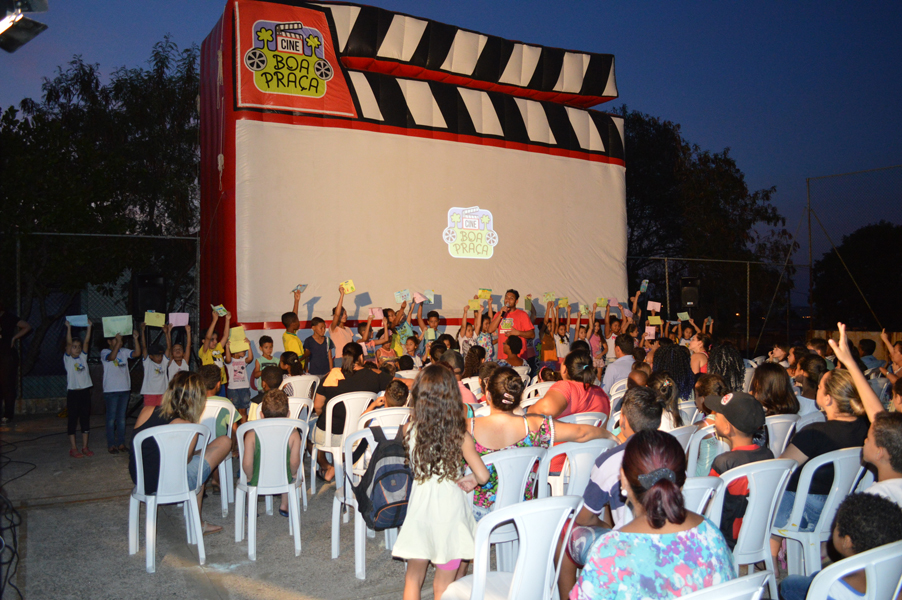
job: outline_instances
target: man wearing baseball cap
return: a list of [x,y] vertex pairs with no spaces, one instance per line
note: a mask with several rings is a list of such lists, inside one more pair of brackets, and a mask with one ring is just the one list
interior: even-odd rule
[[[752,395],[740,391],[722,396],[709,396],[705,398],[704,405],[715,414],[714,426],[716,433],[730,444],[731,451],[717,456],[712,465],[711,476],[719,476],[731,469],[757,461],[773,459],[773,454],[767,446],[761,447],[753,442],[753,436],[765,423],[765,412],[759,401]],[[747,506],[748,492],[748,479],[743,477],[729,484],[724,500],[721,524],[721,530],[730,548],[734,548]]]

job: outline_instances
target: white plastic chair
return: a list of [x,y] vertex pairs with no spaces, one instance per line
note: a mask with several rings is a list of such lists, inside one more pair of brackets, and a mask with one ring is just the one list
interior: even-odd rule
[[714,435],[718,444],[715,456],[729,451],[729,445],[724,441],[717,437],[713,424],[702,428],[693,433],[689,440],[687,452],[687,473],[690,477],[694,476],[697,470],[700,447],[704,438],[709,435]]
[[512,367],[520,376],[524,383],[528,387],[530,378],[529,375],[530,367],[527,365],[521,365],[523,366]]
[[474,407],[473,410],[474,417],[483,417],[491,415],[491,408],[487,402],[482,402],[476,405],[471,405]]
[[[550,381],[552,382],[541,382],[530,385],[524,389],[521,399],[520,407],[530,406],[543,397],[547,392],[556,382]],[[527,404],[527,400],[534,400]]]
[[772,571],[761,571],[720,584],[706,588],[681,596],[681,600],[758,600],[762,598],[765,586],[773,575]]
[[806,426],[812,423],[819,422],[825,422],[826,420],[824,413],[819,410],[799,417],[795,427],[795,432],[801,431]]
[[587,424],[602,428],[605,426],[608,416],[601,412],[584,412],[582,413],[576,413],[559,418],[556,420],[563,422],[575,424]]
[[684,425],[690,424],[694,422],[699,411],[694,401],[681,401],[678,406]]
[[874,484],[876,478],[873,472],[864,466],[861,466],[856,477],[856,482],[851,493],[864,493],[870,486]]
[[[229,412],[228,425],[226,429],[226,434],[231,440],[232,436],[232,426],[237,410],[231,401],[208,398],[199,422],[209,428],[214,436],[216,432],[216,423],[222,410]],[[228,503],[234,503],[234,473],[231,452],[226,457],[220,464],[218,468],[220,487],[220,493],[222,516],[228,517]]]
[[395,377],[403,379],[415,379],[420,371],[416,369],[412,369],[410,370],[400,370],[395,373]]
[[[332,399],[326,406],[325,428],[327,444],[314,444],[311,451],[310,474],[310,488],[311,494],[316,494],[316,476],[315,472],[318,452],[328,452],[332,454],[333,464],[335,471],[335,481],[341,481],[343,476],[342,469],[342,447],[344,439],[347,435],[354,432],[359,418],[370,402],[376,398],[377,394],[370,392],[352,392],[341,394]],[[341,439],[342,445],[332,446],[328,443],[331,437],[333,413],[336,406],[344,404],[346,415]]]
[[[331,529],[331,559],[338,558],[340,551],[340,518],[343,509],[352,510],[354,515],[355,578],[363,580],[366,578],[365,560],[366,556],[366,541],[368,529],[358,509],[355,495],[348,485],[348,479],[356,486],[368,466],[369,457],[377,444],[371,429],[363,428],[346,436],[343,447],[344,463],[347,467],[347,476],[340,487],[336,489],[333,498]],[[353,451],[363,439],[367,441],[368,451],[355,465],[353,462]],[[397,529],[385,530],[385,548],[391,550],[398,533]],[[399,426],[383,426],[382,430],[387,439],[392,439],[396,436]]]
[[606,424],[606,428],[609,432],[613,433],[616,429],[620,427],[620,423],[621,411],[615,411],[617,412],[612,412]]
[[723,481],[720,477],[708,476],[703,477],[687,477],[683,486],[682,492],[685,508],[693,512],[707,516],[713,511],[713,505],[710,501],[720,490],[724,486]]
[[243,465],[245,449],[244,436],[251,431],[255,432],[256,442],[260,449],[260,461],[256,487],[252,486],[243,467],[239,469],[239,480],[236,491],[235,512],[235,542],[241,542],[244,536],[245,510],[247,511],[248,558],[256,561],[256,533],[257,499],[259,495],[269,496],[284,493],[288,494],[289,531],[294,537],[295,556],[299,556],[301,551],[300,522],[300,501],[299,494],[304,494],[303,479],[299,474],[303,469],[302,460],[293,481],[289,481],[286,465],[286,456],[290,436],[296,429],[300,429],[301,442],[305,441],[308,428],[307,423],[298,419],[280,418],[270,418],[242,424],[238,429],[237,434],[239,453],[239,463]]
[[[155,573],[155,554],[157,507],[162,504],[183,503],[188,543],[197,545],[200,565],[205,564],[205,550],[203,540],[201,515],[197,503],[197,495],[202,484],[202,469],[198,469],[197,480],[189,483],[187,479],[187,461],[192,442],[197,438],[194,450],[199,450],[200,461],[204,460],[206,446],[212,434],[210,429],[203,425],[195,424],[170,424],[151,427],[138,433],[133,440],[133,450],[136,462],[136,484],[129,499],[129,555],[137,554],[139,539],[139,519],[140,503],[146,503],[145,513],[146,569],[148,573]],[[146,439],[158,445],[160,458],[157,490],[153,493],[146,493],[143,459],[143,444]]]
[[[527,447],[502,450],[484,455],[482,459],[486,467],[493,465],[498,475],[498,482],[495,501],[492,507],[493,511],[522,502],[529,478],[534,468],[547,451],[543,448]],[[513,543],[517,540],[517,531],[511,526],[501,528],[492,535],[491,543],[495,544],[499,569],[509,572],[513,570],[513,558],[516,554],[516,549]]]
[[755,367],[759,366],[764,363],[767,359],[767,356],[759,356],[750,360],[750,361]]
[[685,452],[689,446],[690,440],[697,430],[697,426],[690,424],[669,431],[668,433],[677,439]]
[[886,402],[890,396],[891,384],[888,378],[880,376],[867,381],[881,402]]
[[[554,560],[554,549],[569,519],[575,512],[580,500],[579,496],[565,496],[531,501],[500,509],[484,517],[478,525],[475,538],[474,572],[452,583],[441,596],[442,600],[542,600],[552,597],[559,572]],[[512,572],[490,571],[490,546],[498,529],[516,528],[519,533],[521,547]]]
[[288,397],[289,405],[289,418],[302,420],[308,422],[314,410],[314,400],[309,398],[297,397]]
[[[591,471],[598,457],[607,450],[616,446],[617,442],[610,439],[595,439],[583,443],[565,442],[547,449],[539,464],[537,484],[537,498],[570,495],[582,496],[588,484]],[[567,457],[560,475],[556,476],[550,476],[552,460],[562,455]]]
[[743,392],[748,393],[751,387],[751,384],[756,368],[755,366],[750,367],[746,366],[744,373],[743,388]]
[[388,427],[397,427],[408,422],[410,415],[410,407],[385,407],[361,415],[358,419],[356,429],[353,431],[358,431],[370,426],[377,425],[384,429]]
[[807,598],[827,598],[831,587],[839,579],[858,570],[864,569],[866,577],[866,585],[865,600],[884,600],[898,597],[902,575],[902,540],[863,552],[838,561],[826,567],[815,576],[808,591]]
[[610,404],[612,411],[616,406],[619,410],[619,405],[627,390],[628,384],[628,377],[623,379],[619,380],[612,385],[610,393]]
[[478,376],[474,376],[472,377],[465,378],[460,381],[478,398],[480,398],[484,395],[481,388]]
[[[832,522],[839,505],[851,491],[860,469],[861,459],[861,447],[853,447],[826,453],[810,459],[802,466],[792,511],[787,523],[781,527],[773,526],[773,534],[787,539],[787,561],[789,573],[810,576],[821,569],[821,543],[832,538]],[[828,464],[833,464],[834,475],[831,488],[814,530],[810,532],[799,531],[812,477],[817,469]]]
[[292,376],[285,378],[279,386],[279,390],[283,390],[290,383],[292,387],[291,393],[288,396],[314,398],[318,386],[320,382],[320,378],[315,375],[302,375],[300,376]]
[[864,376],[868,379],[873,379],[880,376],[880,371],[878,366],[873,368],[867,369],[863,372]]
[[747,478],[749,491],[747,507],[733,552],[737,577],[740,565],[751,564],[764,561],[767,570],[771,573],[768,577],[771,598],[778,598],[778,593],[770,547],[770,533],[777,506],[796,462],[789,459],[774,459],[750,463],[727,471],[720,476],[724,484],[712,501],[711,520],[718,525],[721,521],[724,496],[730,483],[743,477]]
[[774,415],[766,417],[765,424],[768,434],[769,446],[774,456],[777,457],[781,456],[794,432],[797,424],[800,418],[798,414],[784,414],[782,415]]

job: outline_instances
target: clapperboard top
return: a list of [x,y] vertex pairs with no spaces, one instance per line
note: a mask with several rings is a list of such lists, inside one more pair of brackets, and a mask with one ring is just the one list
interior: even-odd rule
[[342,64],[350,69],[449,83],[475,89],[502,92],[514,96],[586,108],[618,98],[613,55],[566,50],[513,41],[375,7],[338,2],[313,3],[331,12],[337,35],[337,48]]

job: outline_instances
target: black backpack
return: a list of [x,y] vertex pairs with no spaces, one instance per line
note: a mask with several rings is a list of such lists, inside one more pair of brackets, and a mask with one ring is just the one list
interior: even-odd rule
[[406,454],[403,442],[403,427],[399,427],[395,438],[388,440],[379,426],[372,426],[371,430],[377,445],[371,457],[369,464],[358,485],[352,485],[348,474],[349,483],[354,494],[362,517],[369,528],[378,531],[400,527],[405,518],[414,479],[412,471],[406,464]]

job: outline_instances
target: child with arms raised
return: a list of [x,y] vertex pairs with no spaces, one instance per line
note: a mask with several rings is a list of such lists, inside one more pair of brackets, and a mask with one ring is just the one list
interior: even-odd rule
[[297,333],[300,327],[300,322],[297,314],[301,293],[298,289],[293,292],[294,298],[293,310],[282,315],[281,320],[285,329],[282,335],[283,348],[285,352],[294,352],[301,362],[301,368],[304,364],[305,354],[300,340]]
[[332,319],[329,328],[330,335],[334,349],[333,367],[340,367],[344,345],[353,341],[353,331],[345,325],[347,318],[347,312],[343,305],[345,291],[343,286],[339,286],[339,290],[340,296],[337,304],[333,309]]
[[[68,424],[67,431],[70,443],[70,456],[74,458],[82,458],[86,455],[93,456],[93,452],[88,448],[88,439],[90,427],[91,391],[93,385],[87,362],[88,357],[83,348],[89,343],[93,324],[88,320],[85,342],[77,338],[73,339],[70,322],[66,321],[66,351],[63,358],[67,377],[67,402]],[[76,425],[80,423],[82,431],[82,451],[78,451],[75,440]]]
[[[206,333],[201,347],[198,351],[198,356],[201,360],[202,365],[214,364],[220,369],[221,385],[226,386],[228,380],[224,366],[222,345],[220,344],[218,335],[215,330],[219,317],[218,313],[214,310],[212,313],[212,321]],[[231,313],[226,311],[224,326],[224,335],[229,332]]]
[[[433,588],[434,598],[439,598],[448,586],[466,571],[468,561],[474,558],[474,540],[476,524],[466,492],[488,481],[489,473],[476,450],[473,440],[468,435],[457,381],[449,369],[437,364],[425,368],[418,377],[412,391],[410,422],[405,425],[405,444],[415,480],[405,519],[392,552],[394,556],[408,561],[403,600],[418,600],[430,561],[436,566]],[[473,472],[464,477],[461,466],[465,462]]]
[[[225,361],[229,379],[227,395],[229,399],[235,406],[243,418],[247,419],[247,412],[250,405],[250,384],[247,365],[254,361],[253,357],[249,350],[245,350],[232,354],[231,349],[231,339],[225,343]],[[244,343],[248,343],[246,337]]]
[[106,431],[109,453],[114,454],[129,451],[125,445],[126,412],[129,401],[131,389],[131,380],[127,360],[140,358],[141,352],[137,330],[133,330],[133,336],[135,350],[130,350],[124,346],[125,342],[120,334],[111,338],[107,338],[108,348],[101,351],[100,356],[103,369],[103,389],[106,408]]
[[[191,330],[190,325],[185,325],[186,336],[186,340],[184,344],[180,343],[171,344],[172,358],[167,369],[167,373],[170,380],[174,377],[176,373],[183,371],[189,371],[189,360],[186,354],[186,349],[191,349]],[[171,328],[169,336],[171,337]]]
[[142,387],[140,392],[144,397],[144,406],[161,406],[163,395],[166,391],[169,383],[168,366],[171,354],[171,348],[170,325],[164,326],[165,339],[167,344],[165,349],[157,343],[148,347],[145,333],[146,325],[143,321],[140,325],[140,334],[142,348],[146,349],[143,361],[144,374]]

